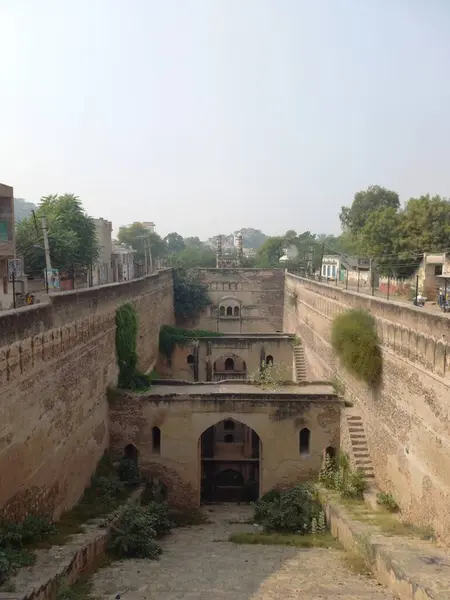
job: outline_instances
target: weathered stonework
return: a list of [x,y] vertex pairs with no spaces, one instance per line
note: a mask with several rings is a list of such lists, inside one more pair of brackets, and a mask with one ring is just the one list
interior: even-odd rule
[[[198,269],[197,273],[201,281],[208,286],[208,290],[212,303],[192,327],[227,333],[256,333],[282,331],[283,319],[284,287],[284,269]],[[220,316],[220,306],[226,308],[230,306],[233,310],[233,316]],[[235,316],[234,308],[239,308],[239,316]]]
[[158,350],[158,332],[162,324],[173,323],[173,306],[171,270],[134,281],[51,295],[49,303],[0,314],[0,386],[0,508],[9,518],[19,518],[28,512],[47,512],[56,517],[75,503],[83,492],[98,461],[109,444],[108,408],[105,394],[108,386],[115,384],[117,377],[115,346],[115,309],[119,304],[129,301],[135,306],[139,317],[138,351],[141,370],[148,370],[156,361]]
[[[339,423],[341,406],[331,386],[324,384],[286,387],[276,391],[270,391],[237,382],[228,382],[224,385],[198,384],[178,386],[155,385],[150,392],[141,395],[116,392],[110,399],[110,416],[111,450],[116,457],[120,457],[129,443],[137,447],[140,466],[147,475],[160,478],[168,488],[170,503],[177,506],[198,505],[200,498],[200,437],[210,427],[225,419],[231,419],[253,429],[258,435],[261,443],[260,466],[260,495],[275,487],[285,486],[317,475],[322,464],[324,452],[327,447],[339,448]],[[309,454],[299,454],[299,430],[308,427],[311,433]],[[159,453],[154,452],[152,446],[152,429],[155,425],[161,430],[161,444]]]
[[[266,361],[267,357],[271,358],[276,368],[277,380],[294,381],[294,367],[293,346],[295,342],[295,336],[286,334],[229,334],[218,337],[203,337],[175,347],[170,362],[164,356],[160,356],[157,366],[158,373],[167,377],[192,381],[212,381],[221,378],[233,377],[233,373],[225,371],[224,361],[230,357],[244,370],[247,378],[259,372],[262,362]],[[213,380],[215,372],[222,373]],[[198,360],[198,365],[193,363]],[[194,378],[197,371],[197,379]]]
[[[449,455],[450,439],[448,427],[449,419],[450,376],[449,359],[450,320],[443,315],[429,313],[415,307],[360,295],[288,275],[286,279],[286,297],[296,297],[296,303],[285,302],[284,330],[299,335],[305,348],[309,378],[330,378],[336,375],[344,382],[346,399],[351,400],[362,416],[377,483],[381,489],[391,492],[399,504],[405,517],[417,523],[431,526],[445,541],[450,541],[450,462]],[[383,381],[379,390],[372,389],[346,372],[337,362],[330,345],[331,324],[334,317],[344,310],[357,307],[368,310],[375,318],[383,352]]]

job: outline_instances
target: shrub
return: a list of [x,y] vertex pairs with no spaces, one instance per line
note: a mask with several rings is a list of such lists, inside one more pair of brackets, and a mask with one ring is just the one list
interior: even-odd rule
[[39,542],[56,533],[57,529],[56,526],[48,516],[42,515],[28,515],[21,524],[22,543],[28,543]]
[[109,545],[109,549],[118,557],[152,558],[156,558],[160,555],[162,551],[155,539],[169,532],[172,525],[169,519],[167,504],[161,504],[151,503],[146,506],[139,506],[129,507],[122,515],[118,527],[113,527],[113,533]]
[[365,311],[354,309],[337,316],[333,322],[331,336],[332,345],[343,366],[360,379],[369,384],[375,385],[381,381],[382,371],[382,355],[373,317]]
[[266,495],[253,505],[255,509],[255,520],[263,525],[264,529],[269,532],[277,532],[306,534],[319,531],[318,523],[326,521],[317,498],[317,494],[313,486],[309,484],[298,484],[292,488],[281,491],[275,491]]
[[336,490],[342,497],[358,499],[363,498],[363,493],[366,487],[366,482],[363,471],[359,469],[353,471],[350,467],[349,459],[347,454],[341,452],[338,466],[333,459],[328,455],[326,455],[322,468],[319,474],[319,482],[326,488]]
[[22,523],[17,523],[5,520],[0,522],[0,584],[5,582],[19,567],[34,564],[35,560],[35,554],[22,546],[38,542],[55,533],[56,527],[48,517],[43,515],[28,515]]
[[138,483],[140,479],[139,474],[139,469],[136,460],[126,457],[122,457],[120,460],[118,469],[119,473],[119,477],[121,481],[134,485]]
[[399,506],[392,495],[392,494],[388,493],[380,492],[377,495],[377,503],[382,506],[386,508],[389,512],[396,512],[399,510]]

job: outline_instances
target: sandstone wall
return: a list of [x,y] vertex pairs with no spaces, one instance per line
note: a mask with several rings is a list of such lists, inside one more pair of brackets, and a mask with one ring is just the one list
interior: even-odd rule
[[[253,333],[282,331],[284,294],[284,269],[199,269],[197,272],[202,282],[207,285],[212,303],[193,327],[226,333]],[[219,316],[219,306],[240,308],[238,316],[228,316]]]
[[[352,400],[362,416],[378,484],[384,491],[391,491],[400,505],[405,516],[424,525],[429,525],[446,540],[450,540],[450,428],[449,424],[450,374],[450,318],[440,313],[434,314],[413,306],[360,295],[287,274],[285,296],[284,331],[299,334],[304,344],[310,378],[337,376],[344,385],[346,398]],[[366,309],[375,317],[383,351],[384,369],[381,389],[375,391],[349,375],[338,363],[332,353],[330,343],[331,324],[334,316],[350,308]]]
[[[170,365],[164,356],[160,356],[157,367],[158,374],[167,377],[194,381],[194,346],[198,343],[198,381],[212,381],[216,366],[217,370],[223,373],[223,378],[233,373],[225,373],[224,361],[229,357],[233,358],[237,369],[241,368],[244,361],[247,378],[259,372],[262,360],[269,356],[272,357],[275,367],[273,376],[280,380],[294,381],[294,361],[293,354],[294,336],[279,334],[243,335],[242,336],[226,335],[219,337],[209,337],[193,340],[188,344],[175,347],[171,358]],[[210,371],[210,377],[208,380],[208,371]],[[189,356],[191,361],[187,361]]]
[[47,511],[56,516],[73,505],[79,498],[109,441],[108,408],[106,398],[106,388],[116,382],[117,372],[115,349],[115,310],[119,304],[130,301],[136,307],[139,317],[138,349],[141,369],[146,370],[155,363],[158,353],[158,334],[160,325],[173,323],[172,271],[168,270],[134,281],[51,295],[48,303],[0,314],[0,506],[7,515],[20,517],[28,511]]
[[[123,394],[117,392],[110,402],[111,436],[111,447],[117,458],[123,454],[125,446],[132,444],[137,448],[140,467],[145,474],[158,477],[167,485],[171,504],[182,506],[199,504],[201,468],[200,438],[205,430],[225,419],[232,419],[254,429],[261,441],[260,480],[260,494],[265,493],[274,487],[287,485],[316,476],[322,464],[324,450],[329,446],[339,448],[339,422],[340,406],[335,396],[313,397],[288,401],[271,399],[269,391],[262,399],[250,399],[241,394],[231,395],[226,398],[216,396],[200,397],[189,395],[189,391],[175,398],[155,395],[157,385],[151,395]],[[299,431],[306,426],[311,430],[310,453],[304,456],[299,454]],[[161,445],[159,455],[152,450],[152,426],[159,426],[161,433]]]

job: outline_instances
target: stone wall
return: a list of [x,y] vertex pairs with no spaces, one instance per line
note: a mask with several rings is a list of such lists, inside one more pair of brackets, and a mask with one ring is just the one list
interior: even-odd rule
[[[322,464],[325,447],[339,448],[339,425],[340,405],[335,395],[327,395],[331,386],[324,387],[325,391],[316,395],[305,392],[304,398],[281,399],[276,397],[276,393],[265,392],[256,397],[241,393],[217,394],[206,390],[204,395],[189,394],[189,386],[183,386],[183,390],[173,396],[159,395],[156,385],[150,394],[145,395],[117,393],[110,400],[111,449],[117,458],[123,454],[125,446],[132,443],[138,450],[140,468],[144,474],[158,477],[168,488],[170,503],[176,506],[198,505],[200,498],[200,438],[205,430],[225,419],[232,419],[253,429],[259,436],[261,443],[260,476],[260,494],[264,493],[275,487],[292,484],[316,476]],[[311,432],[309,455],[299,455],[299,431],[307,426]],[[155,425],[161,430],[160,453],[154,452],[152,446],[152,429]],[[205,389],[211,384],[205,384]]]
[[[440,313],[435,314],[413,306],[361,295],[287,274],[286,280],[284,330],[299,335],[304,345],[310,378],[337,376],[344,384],[346,398],[352,401],[362,416],[378,485],[381,489],[392,492],[406,517],[423,525],[430,525],[443,539],[450,540],[450,445],[449,422],[450,374],[450,318]],[[335,359],[330,344],[331,327],[334,316],[351,308],[360,308],[368,311],[374,316],[383,351],[383,379],[381,389],[373,390],[347,373]]]
[[[192,327],[227,333],[253,333],[282,331],[284,292],[284,269],[198,269],[197,273],[201,281],[207,285],[212,304]],[[233,311],[233,316],[220,316],[219,312],[222,305],[225,309],[231,307]],[[239,315],[235,316],[235,308],[239,309]]]
[[174,349],[170,363],[163,356],[159,357],[157,368],[158,374],[167,377],[194,381],[195,366],[193,362],[198,361],[198,381],[213,381],[215,370],[222,372],[224,380],[227,375],[232,376],[232,372],[225,373],[224,361],[229,357],[234,359],[236,369],[241,369],[243,362],[247,378],[259,372],[262,361],[271,356],[275,366],[273,374],[278,380],[294,381],[293,347],[294,343],[294,336],[282,334],[250,334],[234,335],[230,334],[218,337],[208,337],[200,338],[182,346],[177,345]]
[[172,271],[168,270],[138,280],[83,290],[50,295],[49,302],[0,314],[0,473],[0,506],[9,517],[20,517],[29,511],[46,511],[56,517],[78,500],[109,441],[108,414],[106,391],[117,379],[115,347],[115,310],[120,303],[133,302],[139,317],[138,350],[141,370],[147,370],[155,363],[158,353],[158,334],[160,325],[173,323]]

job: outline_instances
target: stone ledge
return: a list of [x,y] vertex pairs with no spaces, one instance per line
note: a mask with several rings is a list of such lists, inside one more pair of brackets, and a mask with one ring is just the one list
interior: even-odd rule
[[332,534],[346,550],[355,552],[362,556],[370,567],[379,582],[387,586],[402,600],[448,600],[450,596],[450,554],[443,551],[430,542],[411,537],[389,536],[382,534],[379,527],[362,522],[351,516],[345,508],[329,497],[325,491],[321,490],[320,496]]
[[[36,551],[36,561],[34,565],[20,569],[10,581],[15,586],[15,592],[9,593],[0,591],[0,600],[53,600],[56,596],[57,589],[62,579],[66,579],[67,583],[72,586],[82,573],[87,572],[95,566],[104,554],[111,530],[111,527],[102,527],[101,524],[107,517],[93,520],[84,526],[84,532],[71,536],[67,544],[60,546],[53,546],[49,549]],[[111,524],[116,524],[124,508],[129,505],[139,501],[144,488],[139,488],[132,493],[127,501],[112,519]]]

